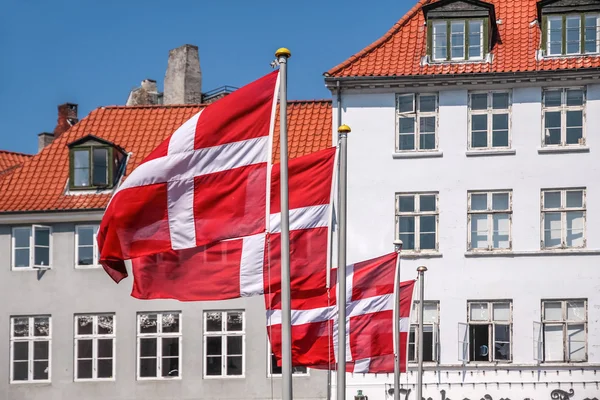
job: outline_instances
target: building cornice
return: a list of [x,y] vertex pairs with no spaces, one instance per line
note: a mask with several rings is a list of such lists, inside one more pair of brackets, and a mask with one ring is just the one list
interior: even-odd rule
[[97,210],[74,211],[52,211],[28,212],[0,213],[0,225],[33,224],[38,223],[42,224],[47,223],[66,223],[73,222],[96,221],[100,221],[104,213],[104,209],[95,209]]

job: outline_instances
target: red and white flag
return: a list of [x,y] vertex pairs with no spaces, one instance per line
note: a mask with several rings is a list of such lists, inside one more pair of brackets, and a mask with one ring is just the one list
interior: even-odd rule
[[[347,371],[369,371],[369,364],[378,362],[377,357],[394,354],[393,330],[394,278],[398,254],[395,252],[384,256],[348,266],[346,280],[347,290],[346,353]],[[295,283],[302,283],[302,287],[292,284],[292,365],[335,369],[338,340],[337,303],[335,296],[336,285],[329,292],[325,287],[323,276],[317,284],[311,274],[323,275],[318,271],[326,269],[324,263],[320,268],[304,269],[305,283],[299,278]],[[281,312],[280,301],[267,302],[267,325],[273,353],[277,359],[281,360]],[[401,282],[399,295],[401,324],[400,336],[402,349],[406,348],[414,281]],[[296,267],[292,261],[292,276]],[[278,293],[271,296],[278,299]],[[331,282],[335,282],[334,275]]]
[[274,71],[210,105],[195,115],[160,145],[131,173],[113,196],[102,220],[98,235],[100,261],[109,275],[117,282],[128,275],[123,260],[160,253],[203,246],[222,240],[242,237],[264,232],[266,223],[266,197],[270,139],[272,135],[277,99],[278,71]]
[[[141,299],[176,299],[182,301],[222,300],[264,294],[266,284],[278,289],[281,275],[271,276],[265,269],[265,233],[224,241],[197,248],[170,251],[132,259],[134,280],[132,296]],[[294,259],[302,251],[318,260],[327,260],[327,234],[329,203],[335,153],[335,147],[304,156],[290,160],[288,168],[289,178],[290,231],[294,244]],[[272,233],[280,231],[280,181],[279,164],[275,164],[272,169],[271,212],[270,225]],[[278,233],[269,236],[269,252],[267,256],[278,263],[280,258]],[[308,245],[319,243],[318,247],[301,247],[309,239]]]

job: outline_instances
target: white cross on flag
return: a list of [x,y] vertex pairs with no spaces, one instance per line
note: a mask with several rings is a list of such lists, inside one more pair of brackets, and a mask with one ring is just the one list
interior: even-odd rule
[[274,71],[208,106],[185,123],[172,135],[154,150],[127,178],[113,196],[100,225],[98,236],[100,261],[109,275],[117,282],[127,276],[124,260],[175,250],[189,249],[223,240],[242,237],[264,232],[266,224],[267,173],[269,160],[269,142],[272,135],[277,99],[278,71]]

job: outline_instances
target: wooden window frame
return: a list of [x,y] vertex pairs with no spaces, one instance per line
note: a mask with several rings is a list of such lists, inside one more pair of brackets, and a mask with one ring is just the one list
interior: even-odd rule
[[[429,59],[433,62],[454,62],[477,61],[481,61],[485,60],[490,51],[489,38],[489,17],[474,17],[472,18],[460,18],[438,19],[431,19],[427,21],[427,45]],[[464,26],[464,57],[460,58],[452,58],[451,43],[451,26],[452,22],[463,22]],[[482,21],[481,47],[481,56],[476,58],[469,58],[469,22],[474,21]],[[435,58],[434,48],[433,25],[442,22],[446,22],[446,58]]]
[[[183,320],[181,311],[163,312],[158,312],[149,311],[145,312],[139,312],[136,317],[137,348],[136,365],[136,377],[138,381],[159,380],[181,380],[183,375],[182,366],[183,365],[182,358],[182,342]],[[177,338],[179,343],[178,362],[178,376],[162,376],[162,338]],[[156,376],[146,377],[141,377],[141,340],[146,338],[156,339]],[[142,315],[157,315],[157,331],[152,333],[141,333],[141,328],[140,324]],[[169,314],[177,315],[179,319],[179,328],[178,332],[163,332],[163,325],[162,321],[163,315],[171,315]]]
[[[512,300],[507,299],[505,300],[471,300],[467,301],[467,336],[470,336],[470,325],[487,325],[492,327],[488,329],[488,340],[489,346],[488,357],[488,361],[476,361],[470,360],[470,346],[472,341],[470,337],[468,337],[468,362],[477,364],[480,363],[486,364],[491,363],[501,364],[512,363],[514,358],[513,317],[513,304]],[[497,360],[495,357],[495,344],[496,340],[495,327],[497,325],[509,325],[510,345],[510,358],[507,360]],[[471,320],[471,307],[475,304],[487,304],[488,312],[488,320]],[[509,321],[495,321],[493,314],[494,310],[493,308],[495,304],[509,304]],[[460,336],[459,338],[459,347],[460,345]]]
[[[203,314],[203,379],[246,379],[246,314],[245,310],[240,310],[232,309],[230,310],[205,310]],[[227,375],[227,359],[228,355],[227,348],[227,342],[226,338],[230,336],[238,336],[242,337],[242,373],[239,375]],[[207,375],[207,337],[220,337],[222,349],[221,352],[221,375]],[[242,327],[241,331],[231,331],[227,330],[227,319],[228,313],[241,313],[242,319]],[[221,313],[221,331],[208,331],[207,316],[210,313]]]
[[[25,315],[21,316],[10,316],[10,353],[9,380],[11,384],[47,383],[51,382],[52,363],[52,317],[49,315]],[[18,342],[24,342],[28,343],[28,380],[14,380],[14,344]],[[33,379],[34,363],[35,359],[34,352],[34,343],[38,341],[48,342],[48,379]],[[36,318],[48,318],[48,335],[44,336],[36,336],[33,332]],[[14,327],[15,319],[20,319],[23,318],[28,318],[28,336],[14,336]]]
[[[110,146],[94,145],[83,145],[79,146],[76,146],[69,149],[70,164],[69,171],[70,176],[69,183],[69,188],[72,190],[83,190],[106,189],[112,188],[114,185],[113,163],[114,155],[114,148]],[[93,178],[93,151],[97,149],[107,149],[107,185],[94,185]],[[90,185],[85,186],[79,186],[75,185],[75,157],[74,155],[76,151],[81,151],[83,150],[88,152],[89,172],[88,177]]]
[[[415,237],[414,241],[415,245],[415,249],[403,249],[403,253],[439,253],[439,218],[440,214],[439,201],[439,192],[400,192],[395,194],[395,233],[396,239],[400,239],[400,217],[405,216],[411,216],[415,217],[414,233]],[[421,249],[420,242],[421,229],[420,226],[420,216],[435,216],[435,249]],[[435,211],[420,211],[420,196],[435,196]],[[415,207],[413,212],[400,211],[400,197],[413,196]]]
[[[540,362],[549,364],[564,363],[584,363],[588,362],[589,353],[588,322],[589,324],[588,309],[588,299],[584,298],[574,299],[543,299],[541,302],[541,326],[542,346],[541,344],[542,356]],[[559,361],[545,361],[546,345],[546,341],[544,335],[544,328],[546,324],[551,325],[562,325],[563,331],[563,360]],[[574,325],[584,325],[585,347],[585,356],[583,360],[573,360],[569,359],[567,333],[569,324]],[[584,302],[584,308],[585,316],[584,321],[578,321],[568,320],[567,312],[568,302]],[[546,303],[560,303],[561,303],[562,320],[558,321],[545,319],[545,309]]]
[[[590,54],[600,54],[600,11],[595,11],[593,12],[568,13],[562,14],[554,14],[544,15],[542,19],[542,33],[541,48],[544,52],[545,56],[550,57],[578,56]],[[567,53],[567,27],[566,20],[570,17],[580,17],[579,34],[579,52],[575,53]],[[554,19],[561,18],[562,21],[561,26],[561,54],[549,54],[549,49],[550,35],[548,19]],[[596,16],[596,51],[592,52],[585,52],[585,31],[586,29],[585,18],[592,16]]]
[[[468,150],[477,151],[510,150],[512,147],[512,131],[511,127],[512,123],[512,90],[491,90],[489,91],[469,91],[468,108],[469,119],[468,120]],[[472,147],[472,115],[487,115],[487,147]],[[493,146],[493,115],[503,115],[508,113],[508,146]],[[472,110],[472,94],[487,94],[487,108],[484,110]],[[497,93],[504,93],[508,94],[508,107],[505,109],[497,109],[493,108],[493,95]]]
[[[74,320],[74,381],[78,382],[95,381],[116,381],[116,315],[113,313],[101,313],[99,314],[79,314],[75,315]],[[78,378],[78,342],[81,340],[92,340],[92,378]],[[112,340],[112,377],[106,378],[98,378],[98,340]],[[113,334],[98,334],[98,317],[112,317],[112,324]],[[78,320],[83,317],[87,317],[92,318],[92,334],[78,334]]]
[[[468,236],[467,249],[470,252],[491,252],[512,251],[512,233],[513,211],[513,190],[492,190],[490,191],[468,191],[468,209],[467,232]],[[509,214],[509,248],[497,248],[493,247],[493,216],[496,214]],[[487,215],[488,226],[487,237],[488,248],[473,248],[472,243],[472,234],[471,223],[473,215]],[[508,194],[509,208],[505,210],[493,210],[493,194]],[[486,210],[472,210],[472,194],[487,194],[487,205]]]
[[[542,189],[540,199],[541,221],[541,238],[540,236],[541,249],[546,250],[577,249],[583,249],[587,247],[587,238],[586,233],[587,229],[587,189],[583,187],[574,188],[552,188]],[[581,246],[567,246],[566,242],[567,234],[567,228],[566,217],[569,212],[583,212],[583,242]],[[547,213],[560,213],[561,217],[561,246],[547,247],[545,241],[545,219]],[[561,200],[560,208],[545,208],[545,195],[549,192],[560,192]],[[582,192],[582,207],[566,207],[566,196],[567,192]]]

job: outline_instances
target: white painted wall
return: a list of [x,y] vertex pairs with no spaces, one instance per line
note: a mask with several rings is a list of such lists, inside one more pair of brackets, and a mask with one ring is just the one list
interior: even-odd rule
[[[439,258],[403,259],[402,264],[402,280],[416,278],[416,266],[427,265],[425,299],[440,300],[441,365],[426,373],[425,382],[438,383],[424,393],[433,398],[441,398],[438,390],[445,389],[449,398],[480,398],[492,391],[492,382],[511,382],[512,388],[501,387],[495,392],[497,396],[516,398],[533,397],[541,388],[533,389],[533,383],[549,380],[548,393],[534,398],[550,398],[550,390],[571,387],[563,382],[588,382],[585,388],[578,386],[575,398],[597,397],[600,392],[596,368],[600,369],[600,186],[598,178],[600,169],[600,85],[587,86],[586,131],[590,152],[540,154],[542,128],[541,113],[541,87],[514,88],[512,92],[512,145],[517,154],[470,157],[466,155],[468,130],[467,89],[440,90],[439,95],[439,149],[444,155],[433,158],[393,158],[395,139],[395,93],[342,92],[343,122],[352,128],[348,141],[348,262],[355,262],[393,251],[395,192],[439,191]],[[463,369],[458,360],[457,323],[467,321],[467,300],[511,299],[513,304],[513,360],[510,371],[502,364],[496,365],[484,375],[469,364]],[[539,369],[533,359],[532,322],[540,320],[541,298],[588,298],[588,363],[572,366],[542,365]],[[545,188],[576,187],[587,187],[587,254],[571,255],[545,255],[540,253],[540,189]],[[509,257],[465,257],[467,246],[467,190],[513,189],[512,239],[514,252],[534,252],[534,254]],[[383,399],[385,395],[384,383],[392,383],[392,377],[356,376],[348,378],[348,395],[353,396],[359,388],[372,400]],[[446,376],[446,370],[455,375],[460,371],[465,372],[464,381],[471,384],[460,389],[462,378]],[[410,388],[416,377],[410,372],[401,378]],[[569,368],[578,370],[571,375]],[[334,102],[333,116],[337,115]],[[450,391],[448,382],[454,382]],[[530,387],[520,383],[531,382]]]

